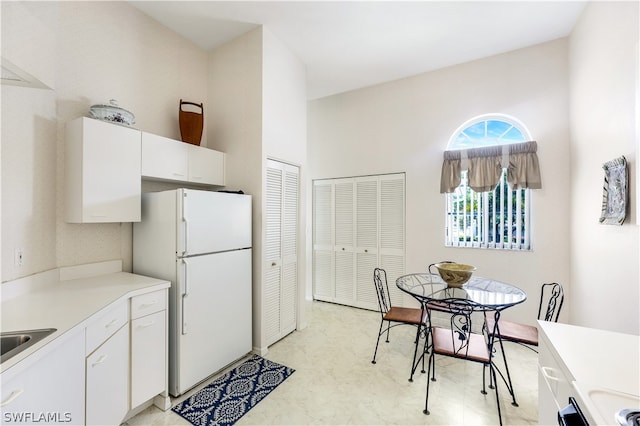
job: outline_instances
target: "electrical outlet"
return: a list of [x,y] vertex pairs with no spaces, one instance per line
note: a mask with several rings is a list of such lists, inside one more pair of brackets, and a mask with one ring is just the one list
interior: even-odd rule
[[24,258],[23,257],[23,252],[21,248],[15,248],[14,251],[14,266],[19,267],[23,265]]

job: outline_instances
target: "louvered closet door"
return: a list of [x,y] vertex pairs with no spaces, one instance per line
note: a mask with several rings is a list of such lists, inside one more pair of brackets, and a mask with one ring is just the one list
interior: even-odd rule
[[327,301],[333,301],[335,292],[333,282],[333,253],[334,249],[333,240],[333,182],[324,180],[322,181],[314,181],[313,186],[313,288],[314,298]]
[[373,271],[378,263],[378,206],[379,202],[378,177],[363,177],[355,179],[356,200],[356,230],[355,235],[356,245],[355,250],[356,256],[355,279],[356,295],[354,305],[360,307],[368,309],[378,309],[377,298],[373,282]]
[[405,174],[380,175],[380,217],[379,258],[380,267],[386,270],[392,302],[398,305],[407,305],[406,300],[412,298],[397,288],[395,284],[397,277],[405,274]]
[[267,164],[266,189],[266,217],[265,254],[263,308],[265,342],[267,346],[287,335],[296,328],[298,288],[297,253],[297,227],[298,215],[299,171],[297,167],[270,160]]
[[340,179],[335,181],[334,192],[334,227],[335,233],[334,239],[335,243],[334,248],[334,261],[335,269],[334,274],[335,290],[334,301],[340,303],[353,304],[355,297],[354,274],[354,185],[352,179]]
[[[313,224],[313,260],[314,298],[374,310],[378,309],[377,299],[373,282],[373,269],[378,266],[384,268],[387,272],[392,300],[398,305],[406,305],[406,298],[394,283],[397,277],[404,274],[405,252],[405,174],[395,174],[362,177],[314,181]],[[333,252],[327,249],[332,246]]]
[[298,264],[297,260],[298,212],[299,184],[299,171],[298,167],[284,164],[284,171],[282,246],[282,271],[281,294],[281,335],[283,336],[295,330],[297,321],[298,291]]

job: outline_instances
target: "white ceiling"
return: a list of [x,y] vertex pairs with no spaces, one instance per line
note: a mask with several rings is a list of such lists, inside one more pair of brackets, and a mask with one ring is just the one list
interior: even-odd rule
[[574,0],[554,1],[512,1],[130,1],[132,5],[207,51],[211,50],[263,24],[307,66],[307,98],[313,99],[401,78],[549,41],[569,35],[587,1]]

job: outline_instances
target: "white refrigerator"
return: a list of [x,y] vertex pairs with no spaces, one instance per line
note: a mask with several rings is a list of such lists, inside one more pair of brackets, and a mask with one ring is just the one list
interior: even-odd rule
[[213,374],[247,354],[252,350],[252,236],[251,195],[186,189],[142,194],[142,219],[133,227],[133,272],[172,281],[169,293],[169,393],[177,397]]

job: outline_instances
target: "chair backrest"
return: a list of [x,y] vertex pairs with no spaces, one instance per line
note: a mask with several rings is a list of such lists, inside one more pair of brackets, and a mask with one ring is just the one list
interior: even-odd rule
[[391,307],[391,303],[387,280],[387,276],[385,270],[381,268],[375,268],[373,274],[373,279],[376,290],[380,312],[384,316],[388,312]]
[[454,303],[447,303],[447,310],[451,313],[450,321],[450,325],[452,344],[451,348],[455,356],[466,357],[468,356],[470,347],[469,346],[473,329],[472,324],[472,319],[473,307],[470,305],[461,301],[457,301]]
[[[541,320],[553,322],[557,322],[563,304],[564,296],[562,284],[556,283],[544,283],[541,288],[540,305],[539,303],[538,319]],[[545,306],[545,311],[543,316],[543,306]]]

